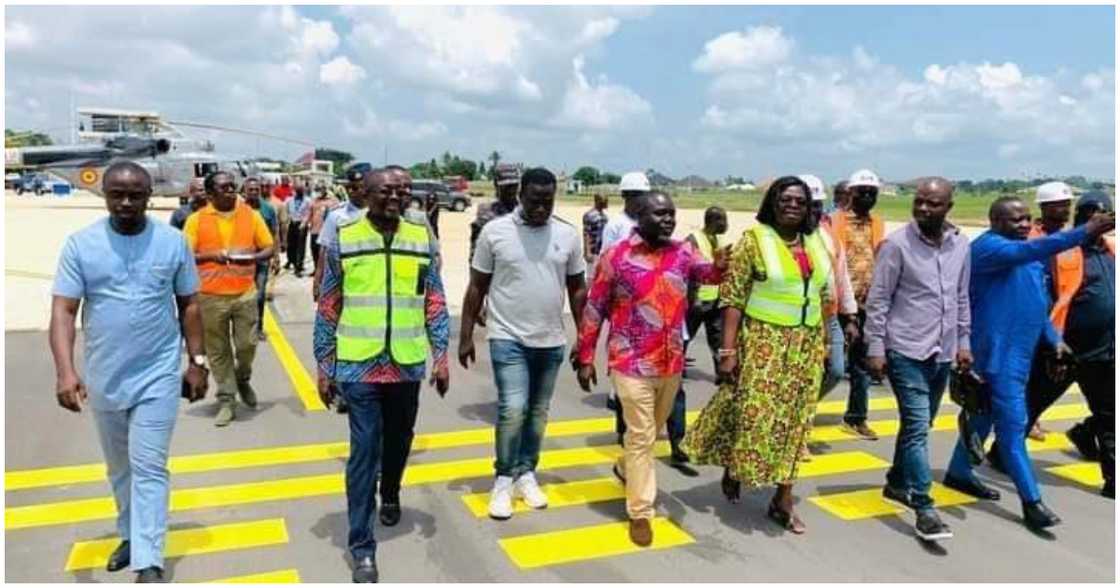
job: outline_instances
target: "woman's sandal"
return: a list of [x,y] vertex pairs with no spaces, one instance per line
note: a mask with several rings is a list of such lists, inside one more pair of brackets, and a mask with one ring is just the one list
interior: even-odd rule
[[799,535],[805,533],[806,529],[805,525],[795,513],[785,511],[778,507],[776,503],[771,501],[768,508],[767,516],[776,523],[781,526],[786,530]]
[[728,501],[734,504],[739,502],[740,498],[740,491],[741,485],[739,481],[733,479],[729,476],[729,472],[725,469],[721,483],[721,488],[724,495]]

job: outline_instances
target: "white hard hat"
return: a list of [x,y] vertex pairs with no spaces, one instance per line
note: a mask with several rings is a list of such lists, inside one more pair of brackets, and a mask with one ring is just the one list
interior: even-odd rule
[[643,172],[636,171],[624,174],[621,179],[619,187],[619,191],[650,191],[650,184],[648,178]]
[[1037,188],[1036,195],[1036,203],[1041,204],[1053,202],[1072,201],[1073,197],[1073,193],[1071,188],[1067,183],[1057,181],[1042,184]]
[[882,186],[880,179],[875,173],[868,169],[860,169],[849,176],[848,187],[851,188],[864,186],[878,189]]
[[813,201],[827,201],[827,194],[822,180],[816,176],[811,174],[803,174],[796,176],[800,179],[810,188],[810,199]]

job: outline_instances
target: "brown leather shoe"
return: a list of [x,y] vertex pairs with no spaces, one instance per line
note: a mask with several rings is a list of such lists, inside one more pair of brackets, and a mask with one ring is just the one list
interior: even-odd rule
[[641,547],[646,547],[652,544],[653,534],[649,519],[631,519],[629,527],[629,537],[633,543]]
[[1029,438],[1039,442],[1042,442],[1046,440],[1046,436],[1048,431],[1041,426],[1041,424],[1036,421],[1035,423],[1028,433]]

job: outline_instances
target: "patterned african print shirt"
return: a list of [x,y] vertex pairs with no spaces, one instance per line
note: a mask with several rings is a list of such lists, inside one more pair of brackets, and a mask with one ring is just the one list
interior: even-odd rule
[[[373,358],[358,362],[337,360],[337,327],[343,304],[342,280],[343,276],[339,243],[337,239],[325,246],[325,262],[313,335],[314,352],[320,373],[337,382],[378,384],[423,381],[426,365],[402,366],[393,362],[388,349]],[[450,322],[443,285],[440,274],[438,245],[433,239],[430,243],[430,251],[433,262],[426,274],[425,287],[425,305],[426,325],[433,370],[447,366]]]
[[689,283],[720,284],[721,272],[689,243],[675,240],[660,248],[652,248],[636,232],[629,238],[606,250],[601,258],[592,283],[579,332],[579,359],[582,364],[592,364],[601,326],[606,319],[611,323],[607,342],[609,368],[630,377],[666,377],[682,373],[684,365],[683,325],[688,305],[687,292]]
[[847,229],[843,235],[837,235],[843,243],[846,252],[850,279],[857,304],[862,309],[866,301],[871,285],[875,262],[875,256],[874,245],[872,241],[872,222],[870,218],[862,218],[848,210]]

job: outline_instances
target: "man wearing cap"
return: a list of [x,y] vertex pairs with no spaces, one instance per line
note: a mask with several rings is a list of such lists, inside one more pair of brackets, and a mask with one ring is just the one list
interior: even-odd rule
[[[848,269],[854,296],[858,306],[857,324],[862,332],[866,315],[864,305],[870,288],[875,262],[875,252],[885,236],[885,226],[881,217],[871,211],[876,204],[881,183],[879,177],[871,170],[863,169],[851,174],[846,188],[850,195],[850,209],[840,209],[832,215],[832,224],[836,235],[847,255]],[[877,434],[867,425],[870,379],[865,367],[866,343],[862,336],[851,344],[849,351],[850,388],[847,410],[843,418],[842,429],[868,440],[878,440]]]
[[[1115,226],[1114,214],[1096,214],[1080,227],[1028,241],[1031,226],[1029,209],[1021,199],[1009,196],[997,199],[989,210],[991,229],[977,238],[971,245],[970,304],[972,323],[970,342],[976,371],[986,380],[992,407],[989,414],[977,415],[969,421],[983,443],[994,424],[1002,462],[1013,481],[1022,503],[1024,523],[1031,529],[1047,528],[1060,523],[1060,518],[1043,504],[1025,445],[1027,421],[1026,387],[1033,357],[1039,344],[1044,343],[1052,358],[1051,367],[1059,378],[1072,353],[1048,319],[1048,301],[1042,285],[1043,261],[1062,251],[1096,240]],[[958,441],[946,475],[975,487],[982,486],[975,476],[963,439]]]
[[805,174],[798,176],[810,189],[810,201],[809,212],[818,223],[825,246],[830,254],[834,271],[829,275],[830,289],[833,295],[829,297],[830,306],[825,309],[829,349],[824,377],[822,378],[820,398],[824,397],[837,385],[844,375],[845,360],[844,353],[846,344],[859,337],[857,319],[858,307],[854,296],[848,271],[846,254],[842,244],[836,235],[829,216],[825,214],[826,194],[823,182],[815,175]]
[[[1051,304],[1050,321],[1072,350],[1077,363],[1076,371],[1056,380],[1046,369],[1046,349],[1040,346],[1035,355],[1027,387],[1028,423],[1034,423],[1076,380],[1089,403],[1092,415],[1065,433],[1087,460],[1100,460],[1105,482],[1103,495],[1114,497],[1114,440],[1113,403],[1105,402],[1113,398],[1114,384],[1112,367],[1115,361],[1114,342],[1114,238],[1106,237],[1060,253],[1048,260],[1043,282]],[[1061,182],[1052,182],[1039,186],[1036,199],[1042,211],[1042,221],[1032,228],[1031,239],[1059,232],[1069,218],[1072,192],[1069,186]],[[1102,192],[1086,192],[1078,202],[1075,226],[1083,225],[1094,211],[1112,211],[1111,199]],[[988,460],[1002,470],[997,443],[988,452]]]
[[470,259],[473,259],[478,237],[485,225],[492,220],[510,213],[518,206],[518,193],[521,176],[519,168],[513,163],[500,162],[491,170],[495,189],[496,200],[490,203],[481,204],[477,209],[476,218],[471,224],[470,249]]
[[[867,366],[872,375],[888,376],[898,404],[900,424],[892,466],[887,474],[882,496],[914,509],[917,516],[915,527],[917,535],[926,541],[953,537],[934,509],[928,446],[928,430],[937,414],[953,360],[962,372],[971,369],[969,284],[970,280],[969,239],[945,219],[952,207],[953,185],[945,178],[933,177],[920,181],[912,205],[913,222],[887,236],[880,248],[866,305]],[[998,500],[999,494],[970,478],[962,480],[947,474],[944,485],[982,499]]]

